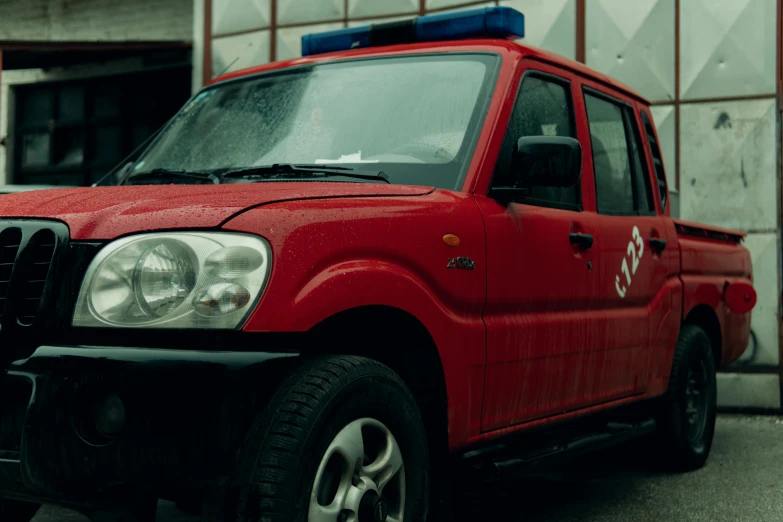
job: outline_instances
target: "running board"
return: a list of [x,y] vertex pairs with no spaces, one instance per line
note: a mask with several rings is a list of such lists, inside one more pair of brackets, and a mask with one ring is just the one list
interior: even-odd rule
[[608,422],[599,430],[588,432],[562,439],[556,443],[532,448],[521,441],[515,447],[526,446],[530,449],[522,453],[513,454],[511,445],[504,445],[503,452],[488,458],[481,458],[475,453],[465,459],[465,463],[473,461],[471,467],[489,479],[495,478],[518,477],[531,474],[541,467],[545,468],[587,453],[619,445],[652,433],[656,426],[655,420],[649,419],[633,423]]

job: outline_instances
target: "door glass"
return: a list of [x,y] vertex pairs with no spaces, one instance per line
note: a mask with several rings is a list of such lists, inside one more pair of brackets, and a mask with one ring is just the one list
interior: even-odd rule
[[[561,83],[533,75],[529,75],[523,79],[504,141],[492,185],[500,186],[508,183],[511,178],[510,166],[514,148],[519,138],[531,136],[549,136],[576,137],[575,132],[569,85],[565,82]],[[578,185],[571,187],[533,187],[531,198],[525,200],[526,204],[552,205],[565,208],[577,209],[581,201]]]
[[585,98],[590,132],[597,200],[597,206],[599,213],[619,215],[628,215],[635,214],[632,177],[623,111],[620,106],[600,98],[587,94]]

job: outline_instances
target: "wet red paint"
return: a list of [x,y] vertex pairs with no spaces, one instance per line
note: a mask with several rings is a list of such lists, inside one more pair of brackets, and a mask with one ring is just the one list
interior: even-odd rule
[[232,216],[250,207],[276,201],[313,198],[366,197],[379,197],[393,195],[410,196],[428,193],[432,188],[394,185],[347,183],[285,183],[266,182],[250,184],[213,185],[171,185],[104,187],[85,189],[60,189],[13,194],[0,197],[0,217],[45,217],[62,220],[69,225],[72,239],[83,240],[112,239],[123,235],[145,231],[185,228],[215,228]]
[[[506,41],[472,40],[357,50],[272,64],[226,75],[220,81],[291,66],[351,58],[427,52],[493,51],[503,59],[494,93],[461,192],[383,184],[291,182],[209,186],[161,186],[80,189],[17,194],[0,198],[0,215],[11,217],[46,217],[66,222],[76,240],[110,239],[141,231],[217,227],[264,236],[273,250],[272,272],[266,292],[243,330],[281,332],[306,331],[339,312],[368,305],[395,307],[420,320],[437,345],[446,378],[450,446],[458,449],[511,432],[663,394],[667,388],[674,347],[682,321],[694,310],[710,309],[719,323],[723,363],[738,358],[748,341],[750,314],[730,312],[724,301],[725,288],[739,288],[743,298],[751,279],[750,253],[738,242],[743,233],[672,220],[656,194],[654,216],[601,216],[596,209],[591,146],[581,88],[596,89],[647,112],[647,102],[615,80],[561,57]],[[583,209],[575,212],[514,203],[505,206],[486,196],[522,74],[531,68],[570,80],[583,159],[581,186]],[[620,293],[617,281],[630,244],[634,245],[641,265]],[[571,233],[592,234],[593,248],[579,250],[568,241]],[[471,258],[474,269],[447,269],[448,258]],[[652,187],[657,183],[648,146],[644,145]],[[667,247],[659,254],[651,249],[649,239],[665,240]],[[444,234],[459,235],[459,247],[444,245]]]

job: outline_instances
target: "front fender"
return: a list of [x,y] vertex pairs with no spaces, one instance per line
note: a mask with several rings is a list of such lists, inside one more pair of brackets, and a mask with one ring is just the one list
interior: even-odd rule
[[[450,442],[456,446],[478,431],[486,356],[485,331],[482,315],[486,292],[485,251],[482,220],[471,195],[437,191],[427,196],[386,198],[305,200],[269,205],[248,211],[228,223],[226,229],[261,235],[269,241],[273,254],[272,271],[266,292],[243,328],[249,332],[305,332],[340,312],[364,306],[383,306],[396,308],[418,319],[428,331],[436,345],[443,365],[449,402]],[[448,258],[466,257],[475,261],[474,269],[447,268]],[[442,238],[446,234],[455,234],[461,239],[458,247],[447,246]]]

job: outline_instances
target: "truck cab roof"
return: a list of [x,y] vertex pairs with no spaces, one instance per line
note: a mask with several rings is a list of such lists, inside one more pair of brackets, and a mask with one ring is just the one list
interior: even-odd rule
[[[394,55],[431,53],[490,52],[500,54],[504,59],[514,61],[522,59],[529,59],[557,66],[610,87],[649,106],[649,101],[627,85],[584,64],[545,50],[521,43],[511,34],[501,38],[495,33],[485,37],[453,38],[354,48],[325,52],[243,69],[221,75],[210,83],[215,84],[273,71],[295,67],[304,67],[317,64],[337,61],[386,57]],[[392,22],[385,24],[379,24],[303,36],[303,48],[308,37],[314,36],[338,34],[344,31],[349,34],[397,25],[405,22]],[[509,8],[494,8],[490,7],[455,13],[454,16],[481,16],[481,13],[498,9],[517,12]],[[442,17],[446,15],[428,15],[410,19],[410,23],[433,17]]]

